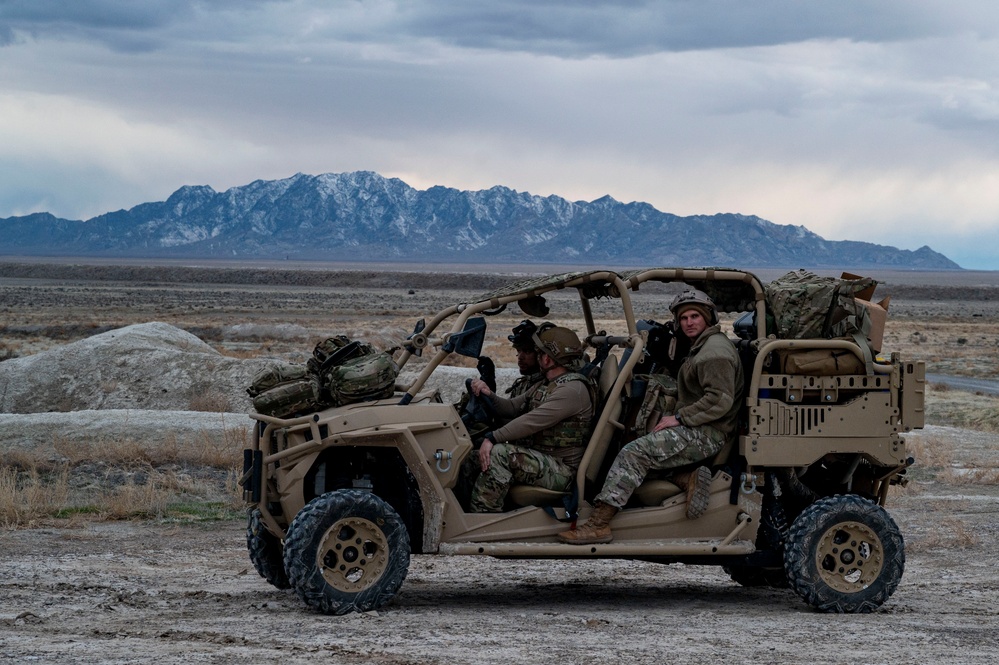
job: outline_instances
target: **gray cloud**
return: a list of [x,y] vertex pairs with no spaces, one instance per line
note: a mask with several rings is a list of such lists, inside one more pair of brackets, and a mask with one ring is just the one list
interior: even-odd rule
[[[586,2],[362,0],[357,2],[152,0],[141,2],[8,0],[0,3],[0,114],[0,170],[7,185],[0,194],[0,217],[43,209],[75,218],[166,196],[183,184],[209,184],[218,188],[302,172],[369,169],[404,178],[416,186],[438,184],[469,188],[497,185],[588,200],[606,194],[683,214],[734,211],[805,226],[834,240],[878,228],[927,228],[925,239],[908,232],[912,250],[925,243],[953,256],[989,220],[999,220],[999,201],[986,191],[999,167],[999,45],[994,30],[999,11],[991,2],[864,1],[806,2],[689,0]],[[954,218],[968,220],[951,238],[934,230]]]
[[993,35],[995,27],[981,19],[992,12],[991,3],[972,1],[946,3],[897,0],[843,0],[833,3],[786,0],[697,0],[627,0],[539,2],[535,0],[495,0],[487,4],[459,0],[364,0],[354,3],[294,2],[286,0],[147,0],[125,4],[115,0],[7,0],[0,9],[0,23],[7,33],[20,30],[38,39],[71,37],[90,39],[127,52],[138,41],[161,45],[162,32],[196,42],[208,34],[223,42],[263,35],[277,36],[278,43],[291,38],[299,44],[320,43],[330,39],[353,43],[399,44],[400,40],[427,40],[474,50],[518,51],[572,58],[597,56],[624,57],[659,52],[780,45],[816,39],[844,39],[860,41],[913,40],[965,31]]

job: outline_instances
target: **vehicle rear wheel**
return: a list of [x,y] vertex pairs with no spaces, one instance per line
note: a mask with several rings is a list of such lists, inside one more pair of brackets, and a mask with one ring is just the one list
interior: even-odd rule
[[868,500],[855,495],[841,495],[820,499],[806,509],[792,524],[785,550],[785,568],[790,586],[808,603],[821,611],[845,613],[867,613],[881,606],[892,594],[901,580],[905,561],[903,539],[896,524],[884,508]]
[[358,490],[339,490],[324,494],[310,501],[298,514],[289,526],[285,541],[284,562],[291,584],[303,600],[314,609],[327,614],[341,614],[374,610],[389,602],[401,587],[408,571],[410,552],[409,535],[403,522],[390,505],[372,493]]
[[258,509],[254,509],[248,512],[247,527],[247,547],[250,559],[258,573],[269,583],[279,589],[289,589],[290,585],[283,563],[283,548],[280,540],[265,528],[262,519],[262,512]]

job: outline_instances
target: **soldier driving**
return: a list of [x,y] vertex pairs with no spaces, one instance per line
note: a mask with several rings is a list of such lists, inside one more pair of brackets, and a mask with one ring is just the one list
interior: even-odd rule
[[543,382],[544,376],[539,366],[537,349],[533,340],[533,336],[537,330],[537,326],[530,320],[525,319],[513,329],[508,338],[516,352],[517,358],[517,363],[520,375],[505,392],[511,399],[532,390]]
[[[484,381],[472,381],[471,388],[476,395],[491,396],[497,414],[501,417],[514,417],[506,425],[486,434],[478,453],[482,472],[472,489],[471,508],[472,512],[501,512],[511,483],[534,485],[557,491],[565,491],[574,479],[585,448],[585,436],[588,430],[594,402],[594,388],[587,378],[573,370],[583,354],[582,344],[574,331],[545,322],[531,336],[544,382],[532,392],[525,392],[510,399],[495,396]],[[516,446],[509,442],[528,443]]]

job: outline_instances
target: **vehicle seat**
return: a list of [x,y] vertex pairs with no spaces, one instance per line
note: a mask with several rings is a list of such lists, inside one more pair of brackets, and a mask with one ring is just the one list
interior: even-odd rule
[[[666,500],[685,491],[670,480],[674,473],[690,470],[705,463],[713,469],[726,463],[737,435],[733,434],[714,457],[699,463],[685,466],[663,472],[655,472],[644,480],[642,484],[633,492],[633,500],[643,506],[659,506]],[[654,474],[662,474],[662,478]]]
[[[590,458],[586,470],[586,480],[590,483],[595,482],[602,463],[614,434],[622,407],[621,399],[617,399],[610,403],[604,403],[619,374],[619,364],[616,355],[610,354],[602,363],[598,384],[598,408],[610,409],[608,424],[601,432],[592,434],[587,448],[593,448],[593,453]],[[508,497],[516,506],[545,505],[562,506],[565,493],[530,485],[512,485]]]

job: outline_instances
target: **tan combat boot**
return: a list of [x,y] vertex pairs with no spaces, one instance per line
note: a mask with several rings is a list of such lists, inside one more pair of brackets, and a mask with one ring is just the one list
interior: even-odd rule
[[700,466],[696,470],[674,475],[674,482],[681,488],[686,490],[686,518],[695,520],[706,512],[710,498],[711,471],[707,466]]
[[619,509],[608,504],[598,501],[586,522],[575,529],[556,534],[558,538],[562,543],[577,544],[586,544],[609,543],[613,539],[609,523]]

